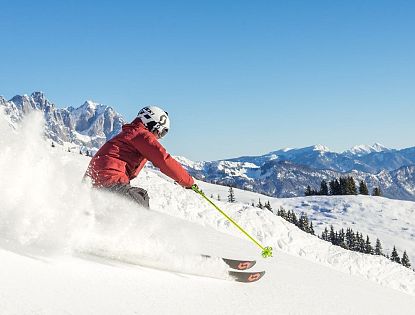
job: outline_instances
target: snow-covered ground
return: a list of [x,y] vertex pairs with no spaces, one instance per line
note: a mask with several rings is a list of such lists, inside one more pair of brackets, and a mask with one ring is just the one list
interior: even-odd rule
[[[274,248],[274,257],[266,260],[261,259],[259,250],[195,193],[175,185],[161,174],[148,169],[143,171],[134,183],[147,189],[151,198],[152,211],[147,211],[113,195],[91,190],[88,186],[79,184],[89,159],[76,153],[70,153],[51,147],[41,140],[41,117],[29,117],[23,127],[15,132],[0,117],[0,170],[2,177],[0,184],[0,314],[272,314],[394,314],[412,314],[415,304],[415,273],[382,257],[370,256],[346,251],[305,233],[273,214],[247,205],[256,195],[246,192],[237,191],[238,203],[216,202],[263,244]],[[202,262],[197,253],[258,259],[257,269],[264,269],[268,272],[261,281],[253,284],[243,284],[217,279],[224,276],[224,266],[218,261]],[[225,199],[225,188],[203,183],[199,184],[207,194],[220,192]],[[275,199],[271,204],[283,201]]]
[[[263,204],[268,200],[275,213],[281,206],[288,210],[294,210],[298,216],[304,211],[313,222],[315,231],[320,235],[326,226],[329,230],[331,224],[337,230],[350,228],[370,237],[373,247],[377,238],[380,238],[385,253],[390,253],[395,245],[401,258],[404,250],[408,252],[411,262],[415,262],[415,202],[390,199],[381,197],[367,196],[318,196],[287,198],[274,198],[251,192],[234,189],[235,196],[238,201],[247,204],[258,204],[259,198]],[[207,184],[202,184],[206,194],[215,198],[219,195],[221,199],[227,200],[229,187]]]

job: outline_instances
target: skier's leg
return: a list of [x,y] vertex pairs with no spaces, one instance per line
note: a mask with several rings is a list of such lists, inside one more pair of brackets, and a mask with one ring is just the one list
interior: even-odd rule
[[146,190],[143,189],[138,187],[131,187],[128,192],[130,197],[138,203],[148,209],[149,207],[149,199],[150,199]]
[[146,208],[149,208],[149,197],[146,190],[143,189],[138,187],[132,187],[131,185],[127,184],[116,184],[110,187],[109,186],[109,190],[118,194],[125,196],[134,201],[140,205]]

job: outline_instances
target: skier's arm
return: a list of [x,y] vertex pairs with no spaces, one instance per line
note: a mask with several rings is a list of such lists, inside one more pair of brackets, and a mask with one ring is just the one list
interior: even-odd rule
[[167,152],[163,146],[159,143],[154,135],[149,132],[148,133],[140,134],[133,138],[132,142],[135,147],[143,156],[154,164],[163,173],[173,179],[181,185],[185,187],[190,187],[194,184],[194,180],[180,164],[169,154]]

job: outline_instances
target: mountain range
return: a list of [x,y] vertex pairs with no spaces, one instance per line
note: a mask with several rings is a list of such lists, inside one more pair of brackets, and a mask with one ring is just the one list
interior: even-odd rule
[[[332,151],[324,145],[316,145],[304,148],[290,149],[282,149],[258,156],[249,156],[213,161],[203,161],[195,162],[183,157],[176,157],[183,166],[196,178],[209,182],[236,187],[276,197],[289,197],[302,196],[308,184],[316,190],[320,187],[321,180],[329,180],[343,176],[352,176],[357,180],[365,180],[369,188],[380,187],[385,197],[407,200],[415,200],[415,147],[400,150],[387,148],[377,143],[371,146],[367,145],[359,145],[340,153]],[[0,107],[4,109],[9,120],[12,125],[18,124],[26,114],[34,110],[43,111],[46,123],[45,132],[46,137],[59,144],[74,145],[79,146],[82,152],[89,151],[94,152],[109,139],[120,132],[121,128],[125,121],[112,107],[91,101],[87,101],[78,107],[57,108],[54,103],[48,100],[42,92],[35,92],[30,95],[16,96],[9,100],[0,96]]]
[[302,196],[308,185],[318,190],[323,179],[327,181],[344,176],[351,176],[357,180],[364,180],[371,191],[375,187],[380,187],[385,197],[406,200],[415,200],[415,148],[401,150],[383,149],[385,150],[357,154],[350,150],[343,153],[330,152],[326,147],[319,145],[298,149],[288,149],[276,151],[262,156],[243,157],[209,162],[193,162],[181,157],[177,158],[194,177],[209,182],[236,187],[276,197],[291,197]]
[[57,108],[54,103],[48,100],[42,92],[33,92],[30,96],[26,95],[17,95],[7,101],[0,95],[0,108],[3,107],[12,125],[16,125],[22,120],[25,115],[34,110],[41,110],[44,114],[46,124],[45,133],[48,138],[57,143],[62,145],[66,143],[78,145],[84,151],[89,150],[94,152],[108,140],[121,131],[121,127],[125,122],[121,115],[116,112],[112,107],[87,100],[84,104],[77,108],[72,107],[62,108]]

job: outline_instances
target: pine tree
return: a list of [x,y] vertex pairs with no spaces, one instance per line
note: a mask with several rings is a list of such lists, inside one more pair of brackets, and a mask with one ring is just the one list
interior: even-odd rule
[[359,252],[364,253],[365,251],[365,240],[363,239],[363,235],[358,232],[356,232],[355,237],[355,243],[354,250]]
[[296,215],[293,210],[292,212],[291,210],[291,213],[292,223],[297,226],[298,226],[298,220]]
[[217,196],[217,200],[220,201],[221,201],[221,198],[219,194]]
[[71,152],[70,148],[68,146],[68,152]]
[[83,155],[82,150],[79,151],[80,155]]
[[236,201],[235,198],[234,191],[233,193],[233,189],[231,186],[229,189],[228,200],[228,202],[233,203]]
[[375,196],[382,196],[382,193],[380,188],[379,187],[375,187],[373,190],[372,195]]
[[343,247],[341,248],[346,248],[345,235],[344,229],[342,228],[339,232],[338,234],[337,245]]
[[350,250],[354,250],[355,246],[355,237],[352,229],[348,228],[347,227],[345,238],[346,248]]
[[287,214],[284,208],[281,206],[277,212],[277,215],[283,217],[281,218],[287,219]]
[[369,236],[367,236],[365,244],[365,253],[368,254],[372,254],[373,256],[374,250],[373,252],[373,248],[369,239]]
[[359,252],[364,253],[365,253],[366,249],[366,243],[362,233],[360,233],[359,244]]
[[314,230],[312,221],[310,221],[309,232],[310,234],[315,235],[315,231]]
[[335,195],[335,181],[333,180],[332,179],[329,183],[329,194],[331,195]]
[[269,201],[267,203],[266,201],[264,208],[265,208],[272,212],[272,208]]
[[306,232],[310,232],[308,231],[309,227],[309,224],[308,219],[305,213],[303,212],[301,215],[299,219],[298,226],[300,229]]
[[347,177],[346,182],[346,194],[349,195],[357,195],[357,191],[355,182],[354,178],[350,176],[351,177]]
[[377,237],[376,242],[374,254],[377,255],[383,255],[382,248],[382,246],[380,241]]
[[320,190],[319,194],[322,195],[329,195],[329,189],[326,181],[322,179],[320,187]]
[[298,221],[297,217],[294,212],[295,211],[288,210],[286,217],[286,220],[291,223],[297,226],[298,226]]
[[263,209],[264,207],[262,203],[261,202],[260,198],[259,197],[259,201],[257,205],[258,208]]
[[325,227],[324,231],[322,233],[321,238],[326,241],[330,241],[329,233],[327,227]]
[[330,224],[330,229],[329,240],[331,243],[335,245],[337,240],[336,241],[336,237],[333,226],[331,225]]
[[54,149],[55,145],[54,142],[52,142],[51,147],[53,147]]
[[396,249],[394,245],[393,250],[391,254],[390,259],[390,260],[395,261],[393,262],[401,263],[401,261]]
[[311,196],[312,194],[312,193],[310,185],[308,185],[305,191],[305,196]]
[[339,184],[340,182],[340,195],[347,195],[347,188],[348,182],[346,177],[340,177]]
[[368,188],[366,184],[362,179],[359,184],[359,194],[364,195],[369,195],[369,193]]
[[329,185],[330,191],[330,195],[341,195],[341,191],[340,182],[339,183],[338,179],[333,179],[335,180],[330,181]]
[[408,268],[412,267],[411,266],[408,255],[407,255],[406,251],[404,251],[401,262],[402,265]]
[[286,220],[291,223],[292,223],[293,219],[292,218],[291,210],[288,210],[286,214]]

